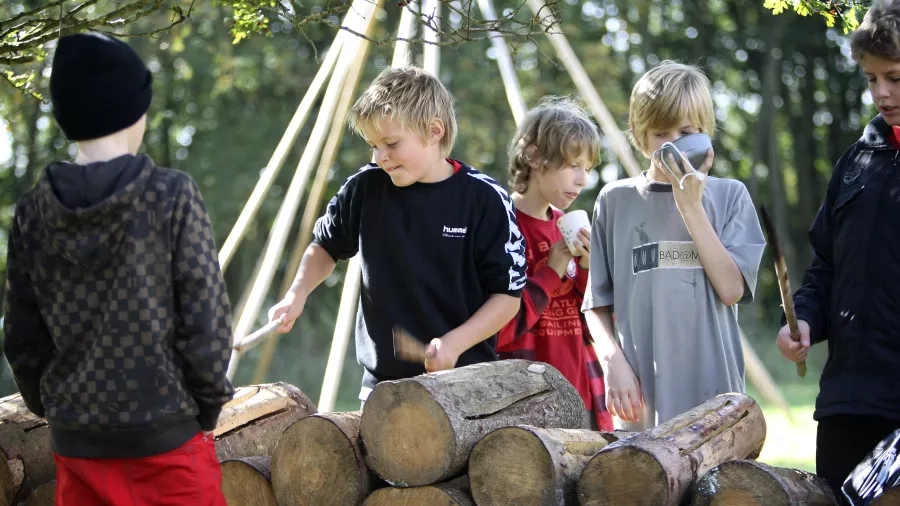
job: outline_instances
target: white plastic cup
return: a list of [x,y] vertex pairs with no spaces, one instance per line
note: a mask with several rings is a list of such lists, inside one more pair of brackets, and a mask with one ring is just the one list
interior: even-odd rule
[[568,248],[570,252],[573,256],[577,256],[577,251],[573,243],[576,239],[578,232],[583,228],[590,230],[590,221],[587,212],[583,210],[576,210],[566,214],[558,219],[557,226],[562,234]]

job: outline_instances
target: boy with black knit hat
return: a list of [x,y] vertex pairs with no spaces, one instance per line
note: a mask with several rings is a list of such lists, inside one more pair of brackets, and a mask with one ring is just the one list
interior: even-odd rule
[[129,45],[106,35],[78,34],[59,39],[52,67],[50,90],[55,118],[68,139],[77,143],[78,154],[74,163],[50,163],[34,187],[18,201],[9,237],[4,349],[27,408],[49,421],[57,472],[56,505],[61,506],[164,504],[225,505],[212,433],[223,405],[234,395],[226,375],[232,341],[230,308],[205,206],[196,183],[184,173],[155,167],[149,157],[136,154],[142,142],[152,91],[152,75]]

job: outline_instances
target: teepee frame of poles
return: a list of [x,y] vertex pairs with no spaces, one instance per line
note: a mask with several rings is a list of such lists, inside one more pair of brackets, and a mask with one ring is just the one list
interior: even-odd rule
[[[229,379],[234,377],[243,354],[258,344],[264,344],[252,381],[263,383],[278,344],[278,335],[272,332],[277,325],[271,323],[252,335],[281,259],[303,195],[311,176],[313,181],[281,286],[281,293],[288,291],[312,234],[312,229],[325,196],[329,169],[333,166],[345,130],[345,118],[354,100],[371,41],[346,30],[339,30],[323,61],[220,251],[221,270],[226,270],[311,113],[315,103],[325,89],[311,133],[248,284],[235,308],[234,351],[228,370]],[[624,135],[605,105],[564,34],[555,28],[560,25],[543,0],[527,0],[528,6],[545,27],[545,33],[575,85],[606,137],[606,142],[630,177],[639,175],[640,167]],[[346,271],[330,350],[317,407],[322,412],[334,411],[345,356],[353,333],[361,279],[359,255],[350,260]],[[518,124],[527,111],[506,39],[494,32],[490,38],[514,120]],[[788,403],[742,332],[747,378],[764,399],[790,413]],[[381,0],[354,0],[341,26],[370,37]],[[392,66],[405,65],[409,51],[409,41],[415,28],[418,4],[410,1],[403,10],[398,26]],[[440,56],[437,33],[429,26],[423,24],[423,68],[438,76]],[[422,13],[434,20],[439,18],[442,0],[422,0]],[[478,7],[485,20],[497,19],[492,0],[478,0]]]

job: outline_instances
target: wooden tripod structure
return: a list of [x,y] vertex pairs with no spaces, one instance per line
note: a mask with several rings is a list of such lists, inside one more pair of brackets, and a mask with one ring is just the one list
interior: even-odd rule
[[[328,83],[308,141],[250,281],[235,309],[234,352],[227,376],[233,378],[243,353],[248,350],[241,343],[258,323],[259,315],[279,264],[304,191],[315,167],[315,175],[280,292],[288,291],[305,249],[310,242],[313,226],[324,198],[328,173],[335,160],[345,128],[344,120],[356,94],[370,42],[346,30],[340,30],[242,211],[220,251],[220,264],[224,271],[228,266],[303,127],[327,79]],[[529,7],[547,28],[545,33],[608,140],[610,146],[630,177],[638,175],[641,170],[624,135],[617,125],[563,33],[554,28],[558,24],[543,0],[527,0]],[[344,361],[353,330],[361,278],[359,255],[350,260],[346,272],[330,351],[317,407],[320,412],[334,411]],[[515,122],[520,122],[527,110],[506,40],[499,34],[492,34],[490,41],[495,50],[502,80]],[[789,406],[750,344],[742,335],[748,378],[766,401],[777,405],[789,412]],[[341,25],[358,33],[371,34],[380,0],[354,0]],[[399,66],[406,62],[419,4],[410,2],[403,11],[399,24],[392,65]],[[425,70],[438,75],[440,55],[437,35],[430,27],[425,26],[423,54]],[[277,346],[277,334],[267,337],[253,380],[256,384],[263,382]],[[422,0],[422,14],[436,20],[440,17],[441,0]],[[484,19],[497,19],[492,0],[477,0]]]

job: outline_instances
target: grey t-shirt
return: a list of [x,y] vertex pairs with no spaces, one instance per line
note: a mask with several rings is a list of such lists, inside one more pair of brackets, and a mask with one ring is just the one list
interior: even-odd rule
[[[645,411],[640,422],[620,425],[631,430],[644,430],[665,422],[721,393],[744,392],[744,361],[736,306],[726,306],[719,298],[703,269],[691,237],[676,206],[670,185],[651,181],[644,174],[605,185],[598,197],[593,212],[590,279],[582,310],[613,305],[619,342],[629,363],[640,381],[644,397]],[[713,228],[743,274],[746,289],[741,304],[753,300],[765,240],[749,193],[741,181],[709,177],[701,201]]]

